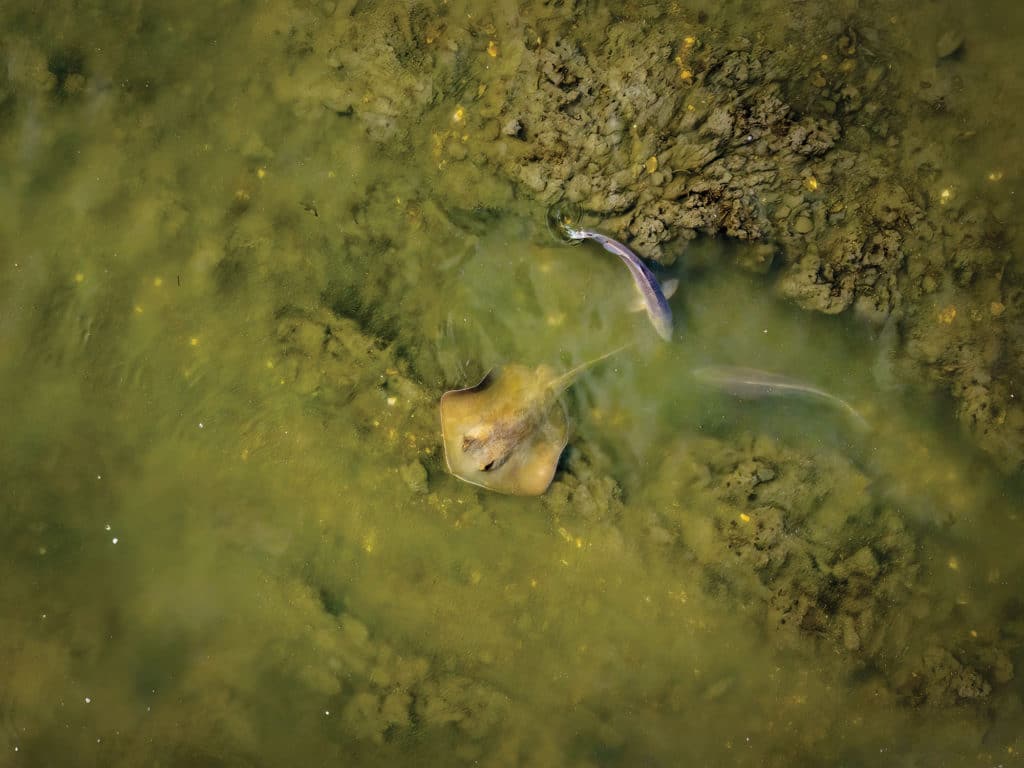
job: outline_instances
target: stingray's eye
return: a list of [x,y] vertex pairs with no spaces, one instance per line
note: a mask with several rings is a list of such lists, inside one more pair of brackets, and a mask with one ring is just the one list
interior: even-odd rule
[[486,472],[498,470],[506,463],[510,456],[510,453],[504,452],[493,456],[487,463],[480,466],[480,471]]

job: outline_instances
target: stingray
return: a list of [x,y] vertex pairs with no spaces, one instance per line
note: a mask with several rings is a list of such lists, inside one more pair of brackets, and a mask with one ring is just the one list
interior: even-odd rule
[[569,421],[562,395],[582,372],[624,348],[619,348],[560,374],[546,364],[533,368],[518,364],[509,364],[492,370],[474,387],[445,392],[440,401],[442,434],[446,463],[451,474],[464,481],[501,493],[527,496],[542,495],[551,483],[560,457],[568,441]]

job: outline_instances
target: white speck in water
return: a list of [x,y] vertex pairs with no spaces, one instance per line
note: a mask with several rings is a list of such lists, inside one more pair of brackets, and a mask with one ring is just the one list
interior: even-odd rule
[[102,479],[102,475],[99,474],[96,476],[98,481]]
[[108,522],[106,525],[105,523],[105,529],[106,531],[110,531],[111,530],[111,526]]
[[328,716],[330,715],[330,711],[329,710],[325,710],[324,714],[326,715],[324,716]]
[[119,540],[118,537],[114,537],[113,539],[112,537],[112,544],[117,544]]
[[87,696],[84,700],[87,704],[91,703],[91,698]]
[[199,422],[198,425],[199,428],[202,429],[204,428],[204,424],[203,422]]
[[15,752],[18,752],[20,748],[17,746],[15,746],[14,749]]
[[763,333],[766,334],[768,333],[768,329],[766,327],[764,330],[763,328]]

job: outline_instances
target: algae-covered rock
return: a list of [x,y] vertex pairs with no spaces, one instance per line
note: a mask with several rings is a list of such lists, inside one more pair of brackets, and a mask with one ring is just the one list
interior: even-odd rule
[[[811,456],[771,440],[747,437],[734,445],[706,438],[670,446],[659,473],[674,480],[645,496],[643,503],[658,511],[647,522],[653,541],[662,546],[687,547],[704,571],[709,587],[743,599],[755,600],[764,622],[767,641],[785,648],[820,643],[849,656],[852,666],[880,670],[888,687],[903,699],[943,706],[964,699],[984,699],[1013,672],[1000,641],[978,642],[971,658],[961,662],[954,658],[962,629],[948,626],[945,612],[930,609],[919,597],[928,589],[915,553],[919,544],[897,511],[876,497],[863,473],[839,453],[819,452]],[[907,646],[916,649],[920,656],[903,654]],[[694,516],[693,508],[707,510]]]

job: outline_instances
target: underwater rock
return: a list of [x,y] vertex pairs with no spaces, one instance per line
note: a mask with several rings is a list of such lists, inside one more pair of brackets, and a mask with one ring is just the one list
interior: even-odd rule
[[544,505],[553,517],[566,516],[581,517],[595,523],[613,524],[619,519],[624,509],[620,487],[607,472],[608,460],[593,443],[581,444],[577,439],[567,450],[563,458],[563,471],[559,472],[543,499]]
[[365,333],[354,319],[339,316],[326,309],[308,311],[286,307],[278,313],[276,335],[281,348],[280,358],[275,367],[282,371],[282,383],[288,383],[307,399],[310,408],[320,414],[327,425],[338,430],[349,424],[362,434],[378,434],[383,439],[374,441],[368,446],[384,453],[399,468],[399,475],[412,493],[422,497],[428,492],[427,471],[421,462],[437,463],[440,449],[436,418],[436,398],[429,396],[405,371],[409,368],[392,347]]
[[942,33],[936,42],[935,47],[936,56],[940,59],[947,58],[957,55],[961,50],[964,44],[964,35],[961,29],[955,28],[951,28]]
[[427,471],[419,461],[415,460],[400,468],[400,474],[404,483],[416,494],[425,494],[429,492]]
[[[964,699],[984,699],[1013,675],[1013,667],[1000,641],[976,641],[972,659],[956,660],[962,630],[945,625],[945,612],[929,612],[918,595],[928,587],[920,583],[919,543],[904,524],[900,514],[876,500],[865,476],[848,459],[827,451],[808,456],[768,439],[746,436],[735,445],[707,438],[667,446],[658,476],[674,478],[642,499],[653,512],[646,521],[652,543],[677,550],[683,541],[711,584],[731,599],[758,604],[771,644],[795,649],[819,643],[848,655],[852,668],[878,670],[894,695],[911,704],[953,705]],[[920,648],[923,638],[931,645],[918,656],[905,654],[907,647]],[[710,519],[702,519],[683,509],[713,509]]]

